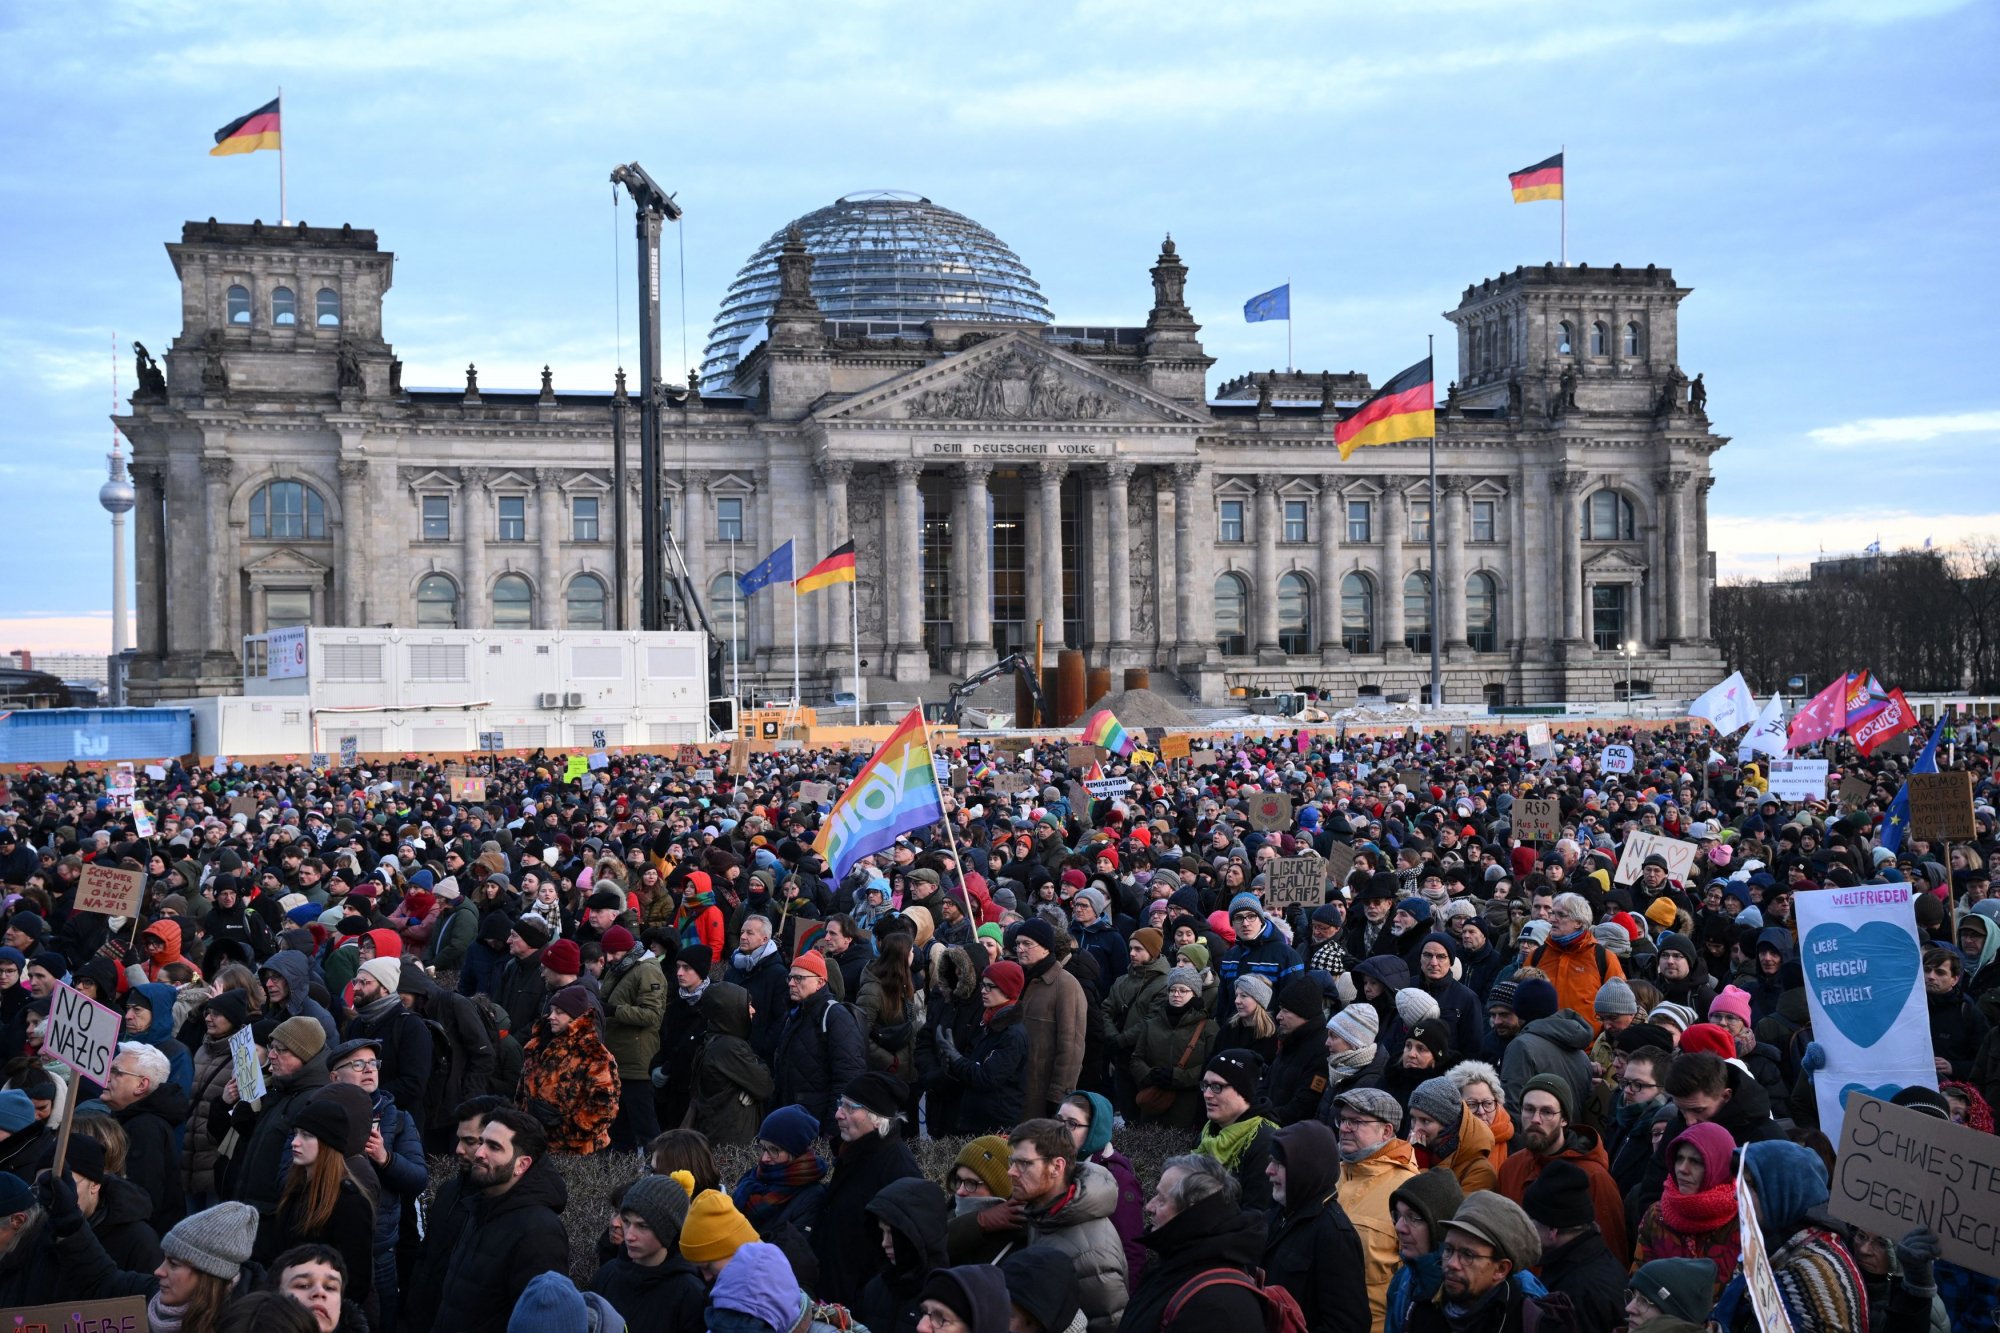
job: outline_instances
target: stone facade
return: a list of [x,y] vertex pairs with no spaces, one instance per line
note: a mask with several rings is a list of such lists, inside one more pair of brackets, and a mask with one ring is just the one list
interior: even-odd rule
[[[821,318],[808,287],[812,257],[794,235],[780,256],[781,294],[766,342],[739,363],[726,393],[673,392],[663,413],[662,480],[672,537],[719,633],[736,639],[743,679],[790,690],[793,599],[781,590],[738,602],[730,578],[793,538],[800,570],[852,538],[859,580],[795,601],[810,694],[823,695],[850,673],[852,623],[868,675],[918,687],[959,676],[1035,639],[1083,650],[1090,666],[1151,666],[1212,700],[1236,686],[1418,694],[1428,677],[1427,589],[1435,585],[1447,703],[1612,698],[1627,679],[1665,695],[1697,692],[1722,674],[1709,634],[1708,456],[1726,441],[1708,428],[1705,387],[1682,376],[1675,355],[1680,288],[1666,269],[1521,269],[1468,288],[1455,311],[1462,377],[1437,415],[1438,570],[1431,570],[1426,446],[1371,447],[1343,463],[1331,441],[1335,419],[1369,392],[1364,375],[1250,374],[1206,397],[1208,368],[1171,240],[1152,267],[1153,306],[1140,329],[934,319],[919,336],[858,337]],[[148,700],[235,689],[240,636],[287,623],[545,628],[614,623],[611,465],[614,418],[625,416],[636,510],[638,405],[617,391],[492,391],[469,365],[462,391],[407,390],[381,321],[394,260],[367,230],[210,223],[167,247],[184,286],[181,331],[119,425],[134,447],[139,637],[133,697]]]

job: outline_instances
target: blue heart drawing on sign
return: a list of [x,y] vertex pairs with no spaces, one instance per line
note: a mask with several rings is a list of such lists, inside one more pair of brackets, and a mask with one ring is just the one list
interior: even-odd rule
[[1874,921],[1855,929],[1827,922],[1812,929],[1805,938],[1802,964],[1825,1015],[1851,1040],[1863,1048],[1875,1045],[1901,1014],[1919,976],[1921,957],[1916,941],[1907,930],[1887,921]]
[[1848,1083],[1842,1087],[1839,1097],[1840,1105],[1844,1111],[1851,1095],[1857,1092],[1886,1101],[1892,1100],[1896,1094],[1903,1090],[1903,1085],[1889,1083],[1872,1087],[1859,1083]]

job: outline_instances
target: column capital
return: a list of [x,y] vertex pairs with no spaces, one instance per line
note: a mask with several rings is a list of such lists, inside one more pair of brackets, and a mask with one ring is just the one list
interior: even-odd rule
[[1126,460],[1114,460],[1103,467],[1103,474],[1108,481],[1121,486],[1129,484],[1136,471],[1136,464]]
[[1654,479],[1656,487],[1663,493],[1678,493],[1685,489],[1691,480],[1691,474],[1687,469],[1665,468],[1657,472]]
[[370,463],[367,458],[341,458],[337,465],[339,478],[344,482],[356,482],[365,481],[369,473]]
[[1580,470],[1564,470],[1551,475],[1550,480],[1551,490],[1558,494],[1574,495],[1582,491],[1587,479],[1586,474]]
[[1256,474],[1253,479],[1255,490],[1260,498],[1275,496],[1279,490],[1282,480],[1277,474],[1267,472]]
[[483,490],[487,485],[492,475],[491,469],[483,467],[463,467],[461,471],[461,483],[469,491]]
[[1043,486],[1059,485],[1068,473],[1068,465],[1062,462],[1040,461],[1031,465],[1030,469],[1039,484]]
[[839,484],[844,485],[850,482],[853,474],[853,463],[845,459],[826,458],[818,461],[817,467],[822,484]]
[[208,483],[220,483],[227,482],[231,475],[234,467],[233,460],[225,456],[204,455],[200,460],[202,474]]
[[1441,476],[1438,480],[1438,485],[1441,492],[1448,495],[1457,495],[1462,494],[1469,490],[1471,483],[1469,479],[1458,475]]
[[1176,462],[1171,465],[1172,476],[1177,487],[1193,487],[1201,480],[1203,473],[1203,465],[1199,462]]
[[129,466],[129,473],[135,485],[144,488],[158,489],[164,485],[165,477],[165,467],[158,463],[140,463],[136,461]]
[[535,467],[532,472],[533,478],[538,486],[546,488],[553,488],[558,487],[565,474],[562,469],[551,467]]
[[916,460],[899,460],[888,464],[888,470],[900,482],[908,481],[913,482],[920,478],[924,470],[924,464]]
[[1696,483],[1701,494],[1705,497],[1716,483],[1716,478],[1711,475],[1704,475]]
[[982,461],[967,461],[956,464],[955,469],[957,477],[967,485],[985,486],[989,483],[994,467],[993,463]]

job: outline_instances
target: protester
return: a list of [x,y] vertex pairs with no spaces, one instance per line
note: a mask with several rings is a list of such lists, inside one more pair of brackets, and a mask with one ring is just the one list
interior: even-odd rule
[[1391,1209],[1393,1194],[1417,1174],[1413,1148],[1395,1132],[1403,1117],[1400,1105],[1380,1089],[1358,1088],[1342,1093],[1336,1101],[1336,1135],[1341,1163],[1337,1199],[1360,1239],[1371,1325],[1379,1326],[1385,1317],[1387,1290],[1398,1265],[1399,1244]]
[[1336,1196],[1342,1162],[1334,1133],[1315,1119],[1281,1128],[1273,1137],[1267,1171],[1273,1203],[1266,1248],[1260,1265],[1267,1281],[1290,1292],[1314,1333],[1364,1333],[1369,1327],[1366,1311],[1352,1296],[1366,1283],[1360,1238]]

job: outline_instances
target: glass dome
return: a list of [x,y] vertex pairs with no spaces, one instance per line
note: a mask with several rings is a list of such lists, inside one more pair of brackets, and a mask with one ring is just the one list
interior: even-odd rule
[[[973,220],[916,195],[896,190],[852,194],[796,220],[796,225],[815,261],[810,287],[827,321],[866,323],[865,336],[909,336],[931,319],[1052,321],[1052,316],[1030,271],[1003,241]],[[716,315],[701,369],[705,390],[724,390],[738,362],[763,341],[778,295],[777,257],[789,226],[774,232],[740,269]]]

